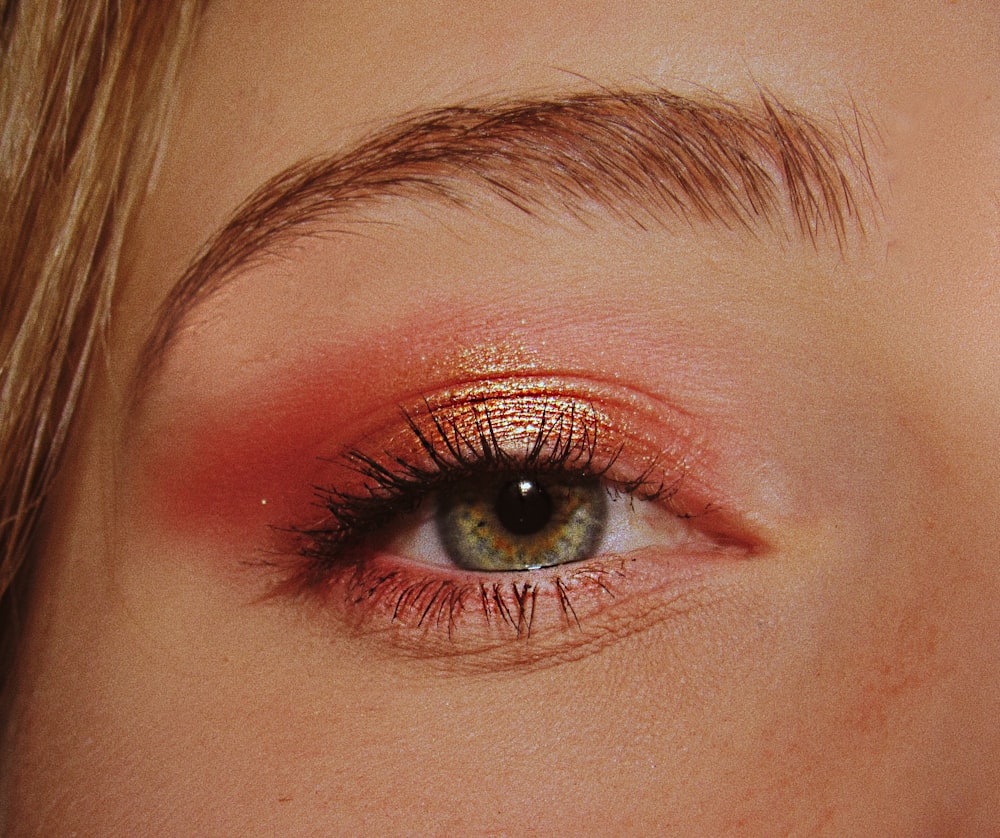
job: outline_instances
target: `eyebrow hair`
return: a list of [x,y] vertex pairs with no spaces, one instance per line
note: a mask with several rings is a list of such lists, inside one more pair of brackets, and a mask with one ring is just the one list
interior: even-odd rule
[[531,216],[563,213],[584,220],[600,211],[644,229],[669,218],[742,227],[792,225],[813,244],[826,235],[843,248],[852,227],[864,233],[863,211],[878,203],[866,145],[878,134],[852,101],[850,117],[825,123],[783,104],[765,91],[746,104],[707,94],[697,99],[660,90],[608,90],[540,99],[510,99],[475,105],[444,107],[407,116],[370,135],[349,150],[302,161],[274,176],[252,194],[205,246],[166,297],[140,358],[136,380],[140,386],[163,356],[185,315],[236,275],[303,236],[363,218],[360,213],[386,199],[413,199],[472,209],[484,198],[498,198]]

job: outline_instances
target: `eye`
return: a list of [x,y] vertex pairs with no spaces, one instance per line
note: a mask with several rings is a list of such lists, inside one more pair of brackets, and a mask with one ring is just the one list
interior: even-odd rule
[[452,645],[448,652],[493,649],[515,641],[558,646],[569,632],[578,642],[611,606],[696,574],[708,559],[747,552],[750,542],[733,538],[731,520],[711,499],[697,476],[696,443],[675,427],[657,443],[638,430],[640,414],[631,400],[585,397],[576,393],[549,393],[550,383],[507,381],[446,394],[401,411],[394,425],[330,460],[330,482],[316,486],[317,517],[313,524],[285,528],[301,558],[282,590],[314,595],[345,624],[385,636],[412,651],[442,653],[441,641]]
[[402,515],[387,537],[379,540],[377,549],[415,564],[485,573],[513,573],[563,567],[602,557],[625,556],[648,547],[675,549],[695,540],[695,526],[674,509],[615,488],[607,479],[560,476],[553,473],[535,474],[520,472],[460,480],[456,485],[434,493],[414,514]]

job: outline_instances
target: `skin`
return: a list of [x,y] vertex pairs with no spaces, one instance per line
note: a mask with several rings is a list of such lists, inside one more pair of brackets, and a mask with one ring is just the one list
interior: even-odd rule
[[[1000,463],[995,442],[1000,424],[1000,202],[998,12],[989,4],[760,4],[698,3],[569,3],[299,4],[215,3],[186,72],[166,157],[136,230],[106,371],[96,376],[49,512],[3,764],[11,834],[324,834],[424,832],[433,834],[576,833],[977,835],[1000,830],[1000,678]],[[290,486],[281,510],[301,509],[317,459],[385,424],[404,396],[435,389],[448,375],[556,369],[646,392],[695,420],[715,491],[767,547],[705,562],[695,583],[659,579],[657,567],[703,566],[681,552],[660,549],[617,606],[579,630],[587,641],[536,660],[502,653],[464,665],[358,632],[315,596],[262,597],[269,579],[244,561],[260,546],[259,526],[212,498],[251,490],[230,475],[255,436],[250,420],[276,416],[275,445],[307,427],[275,485]],[[391,209],[394,226],[365,237],[309,240],[287,261],[253,270],[198,310],[133,414],[125,396],[158,305],[205,239],[257,185],[303,156],[345,147],[385,121],[414,109],[500,95],[588,89],[582,81],[651,84],[690,93],[702,87],[745,100],[760,86],[809,113],[827,114],[851,98],[880,128],[870,157],[882,206],[846,246],[674,224],[643,232],[615,221],[527,220],[512,210]],[[673,432],[659,419],[648,436],[661,444]],[[194,464],[214,455],[220,464],[192,479]],[[281,407],[321,389],[299,412]],[[372,374],[357,376],[361,346]],[[169,518],[175,490],[185,512]],[[451,313],[439,328],[428,311]]]

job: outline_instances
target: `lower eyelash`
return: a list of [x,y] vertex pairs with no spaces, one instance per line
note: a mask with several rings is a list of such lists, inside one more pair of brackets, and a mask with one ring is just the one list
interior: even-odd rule
[[[545,574],[539,579],[525,579],[523,574],[504,574],[502,579],[457,579],[409,570],[386,570],[363,560],[342,576],[329,579],[329,593],[342,596],[347,606],[366,605],[388,616],[389,622],[408,629],[443,630],[451,640],[462,627],[464,618],[474,616],[495,632],[497,639],[529,639],[544,609],[551,607],[564,628],[582,628],[580,618],[574,605],[575,598],[584,594],[614,599],[614,582],[625,578],[627,559],[616,556],[597,565],[589,564],[572,570]],[[358,622],[366,622],[373,615],[364,610]]]

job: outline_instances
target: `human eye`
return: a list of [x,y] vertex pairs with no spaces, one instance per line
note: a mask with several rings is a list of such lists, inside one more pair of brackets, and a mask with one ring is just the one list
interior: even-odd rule
[[645,617],[656,612],[655,596],[669,589],[673,606],[701,591],[702,574],[712,565],[754,552],[758,544],[749,527],[706,485],[700,439],[680,422],[663,420],[637,393],[568,380],[518,377],[477,382],[424,397],[398,409],[358,443],[325,460],[324,477],[315,483],[310,519],[276,527],[286,560],[273,562],[284,574],[275,592],[311,600],[360,639],[374,636],[398,650],[421,657],[487,656],[491,665],[540,659],[598,645],[622,633],[639,612]]

